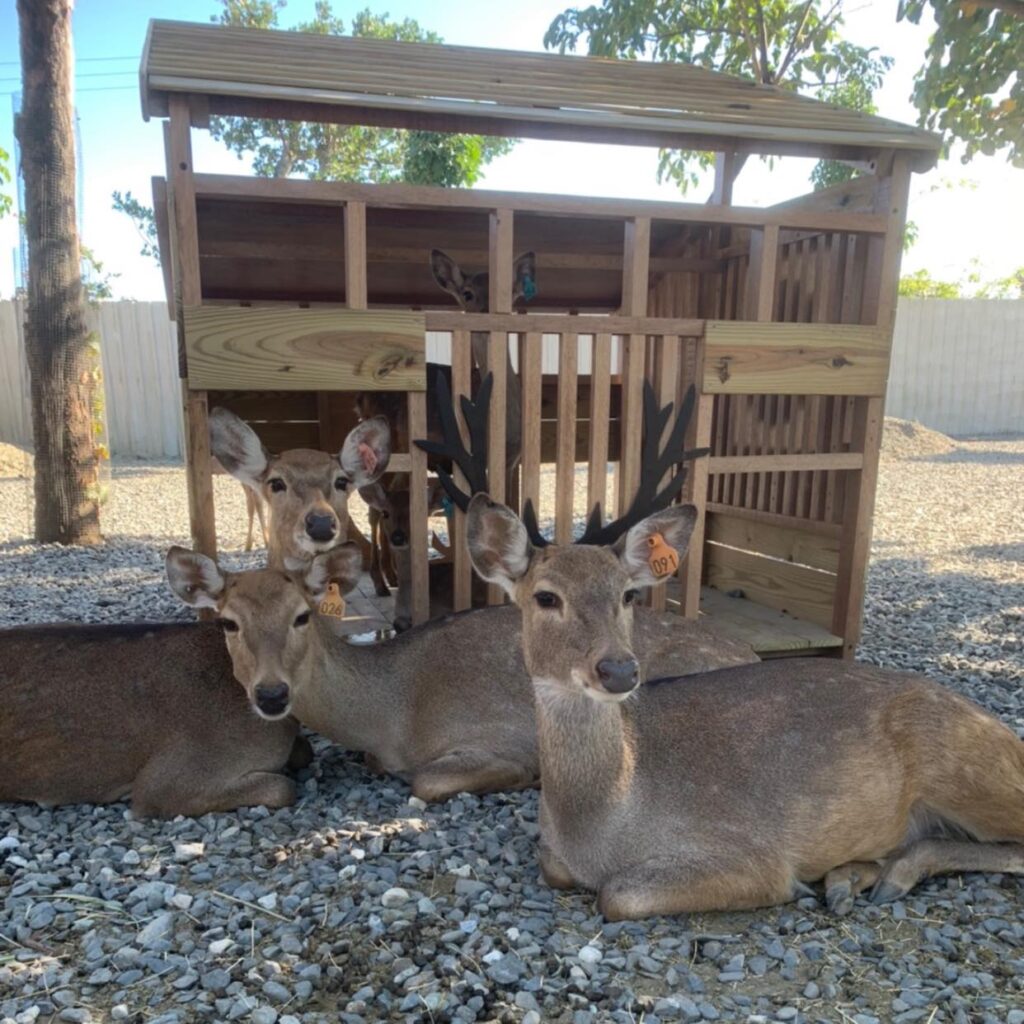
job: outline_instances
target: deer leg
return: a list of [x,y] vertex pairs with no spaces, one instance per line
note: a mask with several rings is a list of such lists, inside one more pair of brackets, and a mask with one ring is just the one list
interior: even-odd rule
[[828,910],[838,916],[844,916],[852,910],[854,901],[859,894],[875,884],[881,872],[881,866],[874,862],[851,861],[837,867],[828,872],[825,877],[825,893]]
[[348,523],[347,532],[347,539],[355,543],[362,555],[363,559],[363,567],[364,571],[369,570],[371,566],[372,552],[372,547],[370,543],[357,526],[350,519]]
[[730,867],[727,863],[713,864],[703,858],[697,863],[652,861],[636,865],[609,879],[599,888],[598,907],[605,918],[612,921],[696,912],[746,910],[789,902],[799,893],[788,866],[759,856],[746,859],[745,866]]
[[384,578],[382,568],[382,555],[380,541],[380,512],[371,506],[369,510],[370,540],[370,564],[369,571],[377,596],[386,597],[390,595],[390,591]]
[[304,769],[312,763],[314,757],[312,745],[304,736],[297,735],[295,739],[286,765],[289,770],[296,771]]
[[924,839],[912,844],[896,854],[886,862],[870,896],[872,903],[879,904],[900,898],[926,878],[939,874],[957,872],[991,872],[1024,874],[1024,843],[983,843],[970,841],[935,839]]
[[291,806],[296,800],[296,787],[290,779],[275,772],[256,770],[225,778],[198,777],[181,771],[181,761],[176,759],[172,766],[165,759],[160,762],[151,762],[143,769],[132,788],[132,811],[138,817],[173,817],[177,815],[196,816],[211,812],[233,810],[240,807],[261,805],[273,808]]
[[527,788],[537,783],[537,768],[484,750],[468,749],[447,753],[416,770],[412,777],[413,794],[427,802],[446,800],[461,792],[480,793]]
[[541,840],[538,849],[538,859],[543,880],[550,888],[564,890],[579,888],[567,865]]

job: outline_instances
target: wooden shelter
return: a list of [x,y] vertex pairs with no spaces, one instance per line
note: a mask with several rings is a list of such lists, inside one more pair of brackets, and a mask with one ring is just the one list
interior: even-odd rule
[[[524,435],[516,501],[539,497],[542,462],[554,462],[556,538],[571,537],[575,462],[587,463],[589,500],[604,499],[609,458],[616,463],[617,501],[627,501],[638,483],[643,381],[649,379],[661,401],[677,400],[692,382],[699,394],[690,440],[713,450],[693,467],[688,489],[702,516],[678,578],[651,598],[691,616],[702,610],[764,651],[853,653],[859,634],[909,176],[934,164],[940,141],[925,131],[693,67],[153,21],[140,68],[143,114],[166,118],[167,177],[153,181],[169,304],[177,321],[186,419],[190,513],[195,545],[210,554],[216,550],[206,410],[224,403],[254,424],[269,449],[337,445],[351,421],[352,392],[379,387],[406,391],[412,436],[426,436],[425,331],[450,335],[454,390],[468,393],[471,374],[470,332],[486,332],[495,385],[490,424],[491,466],[503,464],[506,351],[513,344],[522,388]],[[191,133],[217,114],[716,151],[715,193],[707,203],[670,203],[202,174],[192,167]],[[847,184],[763,209],[732,206],[732,181],[750,154],[802,155],[850,161],[861,175]],[[489,314],[455,311],[431,279],[427,255],[434,246],[491,275]],[[529,249],[537,253],[538,294],[525,313],[511,310],[513,253]],[[417,450],[396,455],[392,468],[410,473],[413,521],[426,522],[426,461]],[[414,618],[427,617],[427,532],[413,530]],[[470,570],[456,515],[454,549],[456,606],[468,606]],[[557,345],[557,374],[542,374],[542,341]],[[491,472],[493,496],[505,500],[503,474]]]

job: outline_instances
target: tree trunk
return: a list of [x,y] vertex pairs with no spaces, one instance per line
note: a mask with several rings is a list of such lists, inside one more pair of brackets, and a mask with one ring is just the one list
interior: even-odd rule
[[92,435],[92,405],[95,358],[90,351],[81,274],[75,200],[75,143],[73,126],[71,12],[73,0],[18,0],[24,103],[15,127],[21,147],[25,195],[25,218],[28,247],[28,309],[24,342],[31,376],[33,433],[35,450],[35,534],[37,541],[84,545],[100,542],[98,461]]

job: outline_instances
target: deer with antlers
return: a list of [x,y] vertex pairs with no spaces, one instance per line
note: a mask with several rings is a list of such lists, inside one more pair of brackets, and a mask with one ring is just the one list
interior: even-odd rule
[[[482,792],[535,785],[539,766],[533,699],[516,627],[518,612],[512,607],[491,607],[457,614],[409,630],[388,643],[370,646],[353,645],[335,634],[317,611],[331,581],[344,591],[353,587],[361,569],[358,552],[347,544],[316,554],[306,567],[290,571],[224,572],[211,558],[174,548],[166,561],[171,588],[187,605],[214,609],[222,623],[235,675],[260,715],[275,721],[290,716],[349,749],[365,752],[375,767],[409,780],[416,796],[426,800],[443,800],[461,791]],[[635,654],[652,676],[693,672],[757,660],[748,646],[727,640],[705,625],[670,614],[638,609],[635,625]],[[476,403],[462,399],[470,427],[470,451],[463,448],[445,386],[438,393],[445,442],[420,441],[421,446],[461,466],[472,486],[486,486],[485,425],[492,378],[487,374]],[[662,454],[645,471],[645,479],[661,479],[668,461],[680,461],[688,457],[680,449]],[[469,498],[445,472],[442,478],[460,507],[468,507]],[[682,484],[679,474],[658,500],[669,500]],[[685,424],[673,431],[669,441],[681,439]]]
[[[360,493],[371,508],[371,573],[378,595],[388,595],[388,576],[396,583],[394,627],[399,632],[411,626],[411,573],[409,568],[408,539],[414,526],[409,519],[408,478],[403,474],[390,474]],[[430,255],[431,270],[438,286],[453,297],[464,311],[475,313],[489,311],[489,273],[466,273],[451,256],[435,248]],[[405,396],[381,392],[363,392],[357,396],[356,409],[362,419],[383,414],[392,426],[392,448],[397,451],[407,451],[409,442]],[[506,413],[506,474],[512,474],[520,459],[522,438],[521,382],[507,352],[505,405]],[[531,300],[536,293],[536,256],[528,251],[514,259],[512,274],[512,306]],[[488,334],[471,332],[474,390],[478,390],[488,363]],[[450,572],[437,565],[431,573],[432,605],[451,608]],[[427,393],[435,397],[442,382],[450,391],[451,367],[427,364]],[[437,401],[428,406],[428,436],[438,440],[441,426],[436,415]],[[437,491],[431,490],[430,511],[440,511],[440,503],[433,500]],[[427,528],[422,523],[414,528]]]
[[698,515],[693,505],[635,504],[627,517],[604,528],[595,514],[587,534],[574,546],[553,547],[509,509],[478,493],[469,505],[467,531],[472,564],[483,578],[504,588],[521,611],[523,656],[533,684],[542,775],[540,869],[550,886],[595,890],[601,912],[612,920],[663,914],[752,908],[790,901],[823,878],[829,908],[843,913],[866,888],[876,904],[900,897],[926,876],[953,871],[1024,872],[1024,742],[990,714],[956,694],[920,676],[824,659],[776,660],[639,685],[647,673],[636,657],[637,593],[662,578],[652,553],[667,547],[683,555]]

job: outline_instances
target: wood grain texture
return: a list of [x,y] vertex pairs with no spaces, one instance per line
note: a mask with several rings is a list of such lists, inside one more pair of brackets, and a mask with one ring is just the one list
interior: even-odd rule
[[703,587],[701,595],[701,613],[714,627],[733,639],[747,643],[762,657],[777,655],[794,655],[803,652],[833,649],[841,645],[841,639],[820,626],[746,599],[733,597],[711,587]]
[[706,325],[707,353],[703,382],[705,393],[765,394],[884,395],[888,371],[890,341],[887,333],[871,326],[772,323],[760,324],[709,320]]
[[705,545],[706,582],[726,594],[739,592],[746,598],[812,622],[826,629],[831,627],[837,576],[833,574],[709,542]]
[[707,540],[833,573],[837,572],[840,546],[838,537],[809,532],[796,522],[789,526],[777,525],[726,513],[708,514],[706,532]]
[[387,113],[394,127],[434,129],[430,115],[460,118],[471,124],[510,120],[526,126],[506,135],[530,135],[532,127],[559,126],[581,135],[587,129],[604,132],[607,140],[627,141],[652,130],[664,135],[666,147],[739,150],[750,144],[766,152],[789,151],[792,145],[848,148],[852,159],[870,160],[880,149],[904,148],[933,163],[940,140],[924,130],[689,65],[630,61],[263,30],[158,20],[152,23],[140,75],[144,117],[165,113],[169,97],[180,91],[209,96],[213,113],[248,114],[237,106],[243,100],[290,102],[309,108],[296,119],[329,120],[331,108],[351,108],[364,124],[375,124]]
[[345,273],[345,294],[347,307],[360,310],[367,308],[367,260],[366,237],[366,204],[358,201],[349,201],[345,207],[344,225]]
[[607,484],[609,453],[609,431],[611,414],[610,391],[611,345],[612,340],[610,334],[597,334],[593,337],[590,381],[588,469],[587,514],[598,503],[605,511],[607,503]]
[[566,544],[571,542],[573,529],[573,504],[575,485],[575,466],[577,395],[578,338],[571,336],[561,336],[559,343],[559,361],[555,511],[555,543]]
[[524,508],[527,500],[531,501],[535,511],[540,515],[540,478],[542,435],[542,372],[543,336],[532,332],[525,335],[522,349],[523,359],[520,368],[522,396],[522,427],[521,500]]
[[[462,611],[472,606],[472,570],[466,538],[466,517],[460,509],[454,507],[451,518],[454,580],[454,611]],[[470,336],[467,331],[455,331],[452,336],[451,356],[452,360],[452,396],[456,419],[463,445],[468,445],[468,432],[461,411],[461,396],[471,397],[472,359]],[[455,483],[465,492],[468,488],[468,483],[458,466],[453,466]]]
[[426,391],[425,335],[422,315],[402,312],[294,309],[266,309],[190,306],[183,311],[191,388],[261,390]]
[[[409,485],[409,518],[412,525],[410,532],[411,618],[415,626],[428,620],[430,611],[427,519],[427,456],[418,446],[412,445],[409,454],[411,465]],[[407,407],[410,438],[427,438],[426,394],[422,391],[409,391],[407,398]]]
[[863,464],[863,457],[860,453],[850,452],[834,452],[836,453],[774,454],[769,453],[745,456],[712,456],[707,460],[710,474],[742,473],[773,473],[789,471],[826,470],[844,470],[859,469]]

